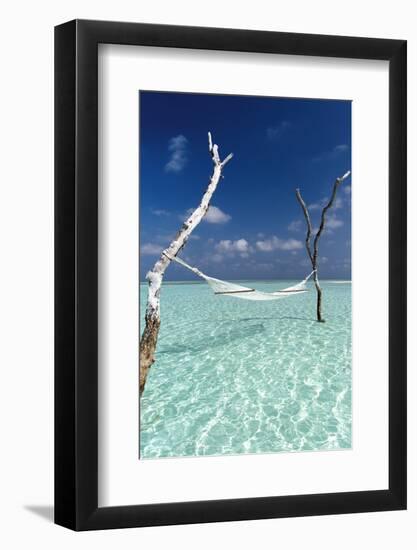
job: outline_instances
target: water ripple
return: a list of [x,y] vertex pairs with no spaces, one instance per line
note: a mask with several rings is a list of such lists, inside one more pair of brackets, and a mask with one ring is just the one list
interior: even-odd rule
[[[314,320],[315,296],[312,292],[280,301],[264,302],[246,301],[214,296],[204,284],[165,285],[161,295],[162,321],[155,364],[151,369],[141,403],[140,453],[142,458],[298,451],[351,448],[351,284],[324,284],[324,312],[327,322],[321,325]],[[267,292],[288,283],[257,283],[256,287]],[[141,313],[146,303],[146,287],[141,285]]]

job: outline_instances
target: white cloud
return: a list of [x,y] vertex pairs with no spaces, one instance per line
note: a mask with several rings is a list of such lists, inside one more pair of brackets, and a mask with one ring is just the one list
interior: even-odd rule
[[219,262],[223,261],[223,255],[221,254],[216,254],[218,253],[211,255],[210,259],[215,262],[217,263],[221,263]]
[[308,209],[313,211],[316,210],[322,209],[324,206],[323,201],[321,201],[317,203],[313,203],[309,205],[308,204]]
[[153,214],[157,216],[168,216],[170,214],[167,210],[161,209],[151,209],[152,214]]
[[336,229],[344,225],[344,222],[336,217],[334,214],[333,216],[329,216],[326,220],[325,225],[325,229],[327,228],[332,230],[335,229]]
[[346,144],[339,144],[341,145],[336,145],[333,151],[337,153],[347,151],[349,148],[350,147]]
[[[324,197],[319,201],[315,203],[308,205],[308,209],[311,210],[322,210],[327,203],[328,203],[329,199],[328,197]],[[344,200],[337,196],[336,197],[333,204],[331,208],[334,209],[341,209],[343,206],[343,201]]]
[[349,145],[345,144],[340,144],[338,145],[334,146],[332,150],[326,151],[312,158],[313,162],[319,162],[325,160],[330,160],[336,158],[343,153],[348,151],[349,149]]
[[288,230],[294,232],[296,232],[301,231],[301,230],[303,226],[303,222],[300,220],[293,220],[288,226]]
[[159,245],[151,243],[145,243],[140,249],[141,254],[146,255],[156,255],[162,252],[163,248]]
[[173,137],[169,140],[168,150],[171,152],[169,160],[165,166],[165,171],[168,172],[178,173],[183,170],[188,160],[187,151],[188,140],[184,135],[180,134],[180,135]]
[[256,246],[260,251],[265,252],[269,252],[277,250],[290,251],[300,249],[304,246],[301,241],[292,238],[286,239],[281,239],[273,235],[270,239],[262,240],[256,242]]
[[226,223],[231,219],[230,215],[225,213],[219,208],[215,206],[209,206],[209,208],[203,220],[209,223],[216,224],[221,224]]
[[[207,212],[204,217],[202,221],[214,224],[223,224],[228,222],[232,217],[221,210],[221,209],[215,206],[210,205]],[[190,207],[185,214],[179,216],[179,220],[183,221],[189,217],[193,213],[194,209]]]
[[234,241],[230,240],[222,240],[215,245],[215,249],[219,252],[217,253],[232,254],[238,253],[243,257],[247,257],[250,251],[249,242],[245,239],[242,238]]
[[282,137],[286,130],[291,126],[290,122],[283,120],[285,121],[282,121],[278,124],[274,126],[268,127],[266,131],[267,138],[270,140],[276,140]]
[[345,185],[347,186],[342,186],[342,188],[345,194],[350,195],[351,193],[351,186],[349,185]]

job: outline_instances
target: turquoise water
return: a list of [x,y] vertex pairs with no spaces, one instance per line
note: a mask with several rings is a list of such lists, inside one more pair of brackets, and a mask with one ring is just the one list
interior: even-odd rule
[[[205,283],[164,283],[161,294],[161,327],[155,362],[150,371],[140,407],[140,457],[145,458],[344,449],[351,447],[351,284],[323,281],[323,314],[326,324],[315,322],[315,291],[276,301],[255,302],[214,295]],[[241,283],[265,291],[273,291],[293,284],[298,281],[259,282],[247,281]],[[141,285],[141,320],[146,306],[147,285]]]

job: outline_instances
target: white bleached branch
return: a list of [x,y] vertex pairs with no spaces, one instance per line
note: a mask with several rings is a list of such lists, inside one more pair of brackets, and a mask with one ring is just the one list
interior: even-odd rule
[[212,157],[214,165],[213,172],[206,190],[199,205],[185,221],[172,242],[163,252],[151,271],[147,273],[148,287],[148,298],[145,319],[145,326],[140,343],[140,393],[143,392],[149,368],[153,364],[160,324],[160,291],[164,274],[171,261],[185,245],[192,232],[204,217],[208,210],[212,196],[216,189],[225,165],[232,157],[231,153],[221,162],[217,145],[213,143],[210,131],[208,137],[209,151]]
[[221,164],[223,168],[233,157],[233,155],[231,152],[222,162]]

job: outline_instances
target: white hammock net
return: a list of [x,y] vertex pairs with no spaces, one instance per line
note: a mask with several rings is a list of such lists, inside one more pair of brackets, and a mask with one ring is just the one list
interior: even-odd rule
[[233,283],[217,279],[206,275],[198,269],[189,265],[178,257],[172,257],[164,252],[167,257],[188,269],[205,280],[216,295],[233,297],[241,299],[258,301],[267,300],[276,300],[291,296],[293,296],[307,292],[307,283],[309,279],[314,273],[313,271],[302,281],[296,285],[273,292],[265,292]]

